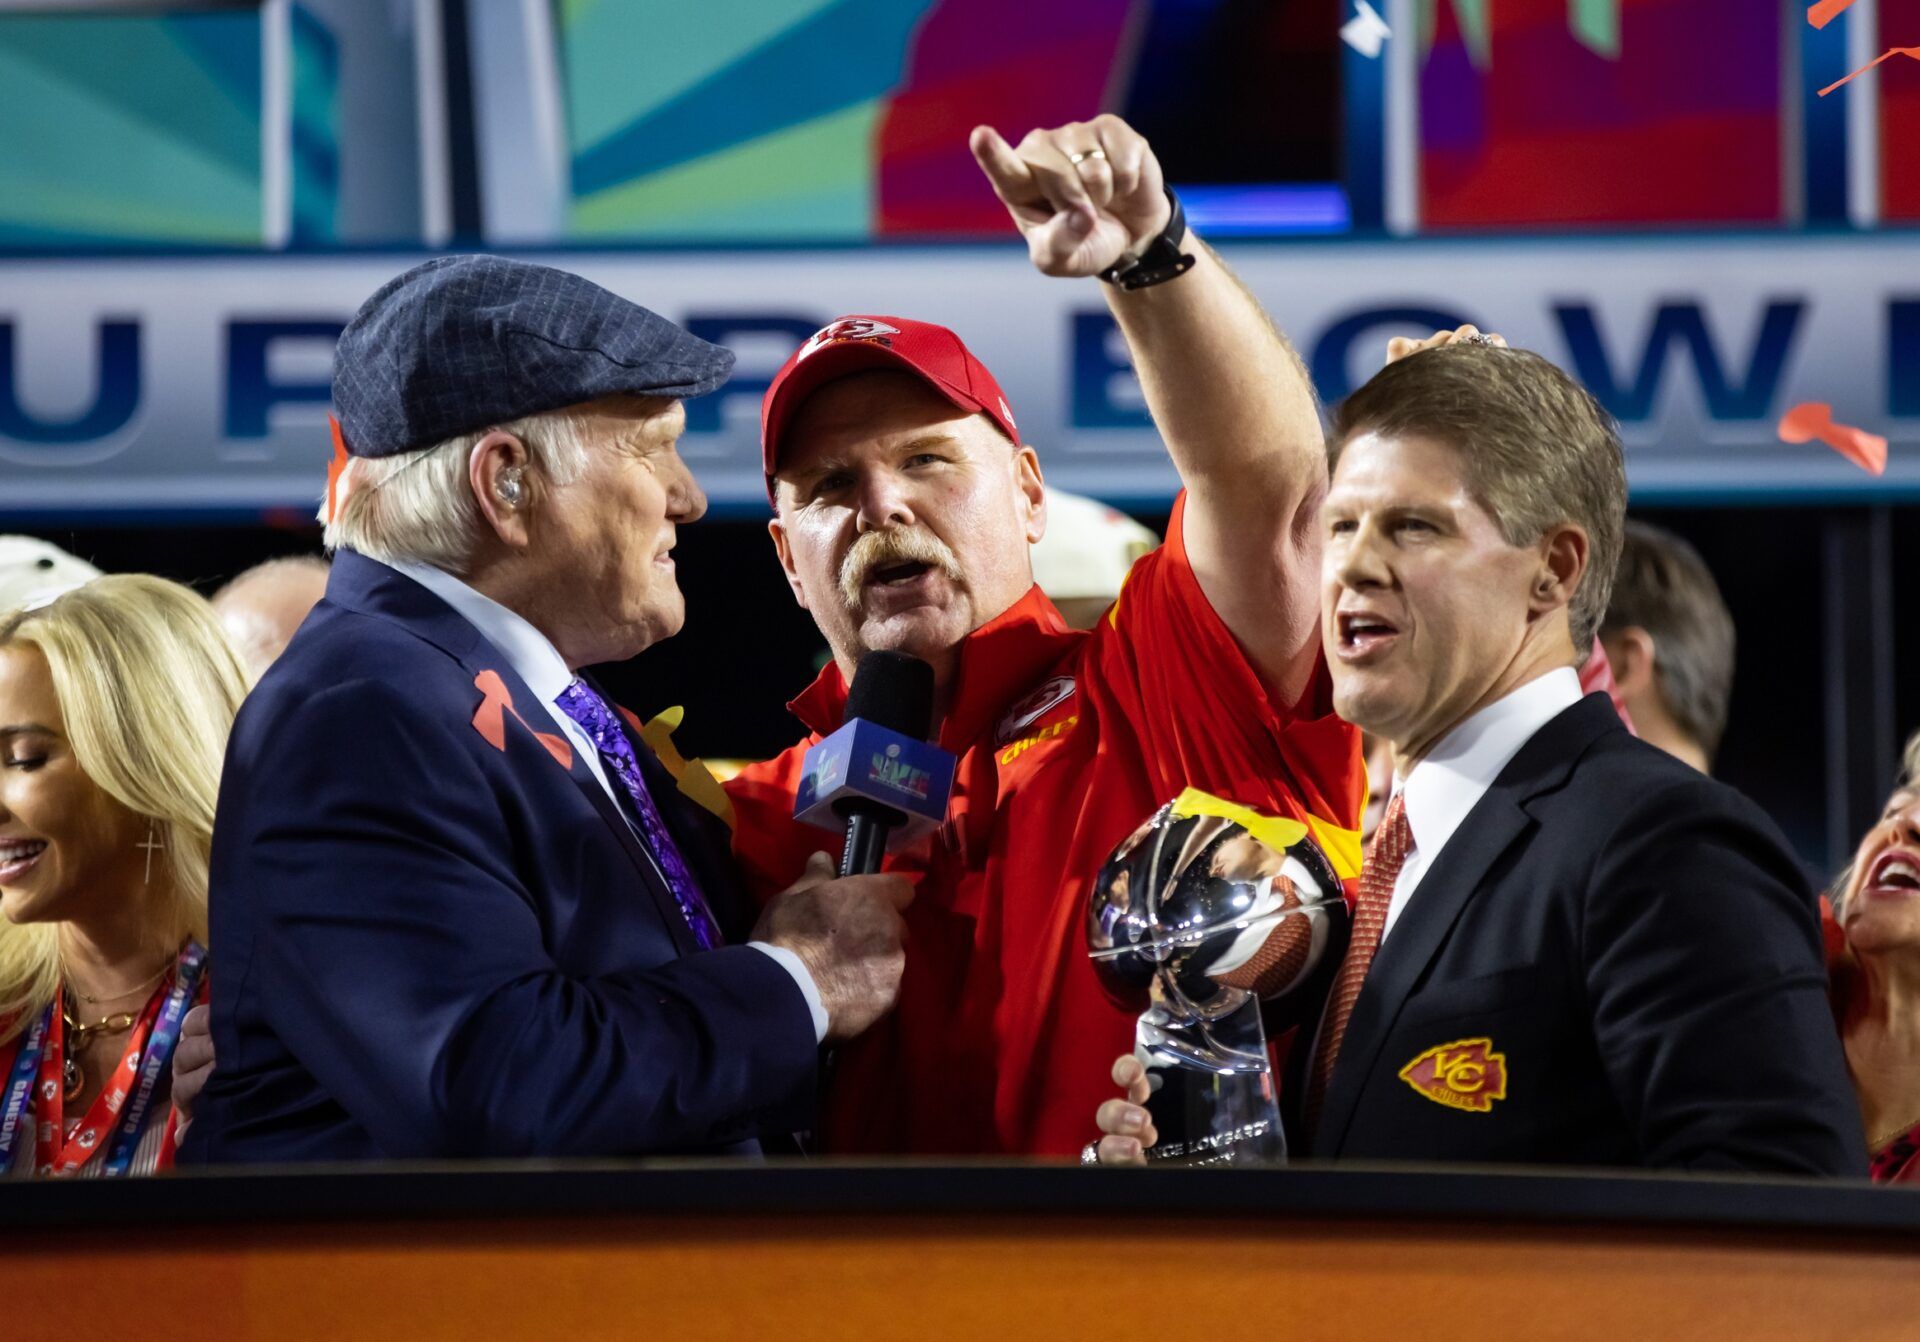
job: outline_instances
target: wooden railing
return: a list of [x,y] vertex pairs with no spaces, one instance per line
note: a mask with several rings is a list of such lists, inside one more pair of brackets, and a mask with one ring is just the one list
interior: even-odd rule
[[141,1181],[0,1184],[0,1335],[9,1342],[98,1337],[209,1339],[663,1339],[1079,1339],[1413,1340],[1606,1338],[1607,1342],[1920,1338],[1920,1195],[1853,1184],[1391,1168],[1106,1171],[1044,1166],[619,1164],[406,1166],[191,1174]]

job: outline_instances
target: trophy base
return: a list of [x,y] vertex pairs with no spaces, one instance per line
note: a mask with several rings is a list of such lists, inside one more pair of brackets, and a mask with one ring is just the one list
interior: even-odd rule
[[1136,1054],[1146,1067],[1151,1093],[1146,1105],[1159,1139],[1146,1153],[1151,1162],[1201,1168],[1286,1163],[1287,1147],[1257,1002],[1249,998],[1241,1007],[1219,1019],[1174,1018],[1160,1005],[1141,1016],[1136,1033]]

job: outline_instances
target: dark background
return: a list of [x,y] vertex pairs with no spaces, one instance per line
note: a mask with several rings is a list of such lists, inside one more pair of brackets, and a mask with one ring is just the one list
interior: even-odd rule
[[[1716,772],[1757,800],[1775,818],[1811,867],[1829,872],[1881,804],[1900,745],[1920,721],[1920,506],[1890,508],[1634,508],[1634,513],[1691,539],[1717,575],[1738,627],[1739,655],[1729,727]],[[794,742],[800,730],[783,705],[810,681],[825,647],[808,616],[794,604],[761,521],[707,520],[681,530],[676,557],[689,615],[683,634],[606,673],[612,692],[643,717],[679,703],[688,713],[677,740],[688,754],[750,759],[765,757]],[[209,594],[226,578],[269,556],[318,552],[317,528],[233,527],[41,530],[36,532],[110,571],[145,570],[184,581]],[[1878,705],[1872,673],[1856,658],[1837,658],[1829,617],[1837,612],[1854,629],[1865,616],[1846,603],[1877,587],[1885,591],[1892,675],[1891,704]],[[1828,763],[1834,709],[1851,709],[1857,726],[1864,702],[1894,729],[1879,760],[1842,760],[1838,779]],[[1831,536],[1853,534],[1876,522],[1891,541],[1885,570],[1844,550],[1830,559]],[[1142,513],[1139,519],[1162,532],[1166,514]],[[1845,769],[1860,782],[1846,786]]]

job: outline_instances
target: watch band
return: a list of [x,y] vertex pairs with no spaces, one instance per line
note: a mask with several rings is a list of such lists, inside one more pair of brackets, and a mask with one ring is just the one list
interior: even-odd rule
[[1186,217],[1178,196],[1170,186],[1164,189],[1172,211],[1166,228],[1133,259],[1124,259],[1101,273],[1100,279],[1130,291],[1162,283],[1182,275],[1195,264],[1195,256],[1182,252],[1180,245],[1187,231]]

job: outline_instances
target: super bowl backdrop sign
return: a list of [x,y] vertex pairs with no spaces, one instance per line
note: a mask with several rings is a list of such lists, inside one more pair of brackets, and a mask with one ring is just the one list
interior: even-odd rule
[[[1338,399],[1378,367],[1388,338],[1470,321],[1543,353],[1576,374],[1621,421],[1638,499],[1783,499],[1920,496],[1920,406],[1920,288],[1898,277],[1920,273],[1920,238],[1895,234],[1831,239],[1507,240],[1245,244],[1222,250],[1300,348],[1324,399]],[[313,508],[322,490],[329,447],[325,421],[332,342],[361,299],[416,257],[342,256],[0,261],[0,513],[11,515]],[[726,389],[690,405],[686,452],[719,508],[758,514],[766,508],[757,447],[759,395],[782,360],[821,325],[848,310],[909,315],[953,326],[997,374],[1054,484],[1123,502],[1163,505],[1177,485],[1096,287],[1037,276],[1017,247],[910,248],[875,251],[681,251],[546,256],[736,349],[740,368]],[[1886,475],[1875,480],[1818,444],[1784,445],[1775,434],[1780,414],[1800,401],[1830,402],[1837,418],[1889,436],[1894,446]]]

